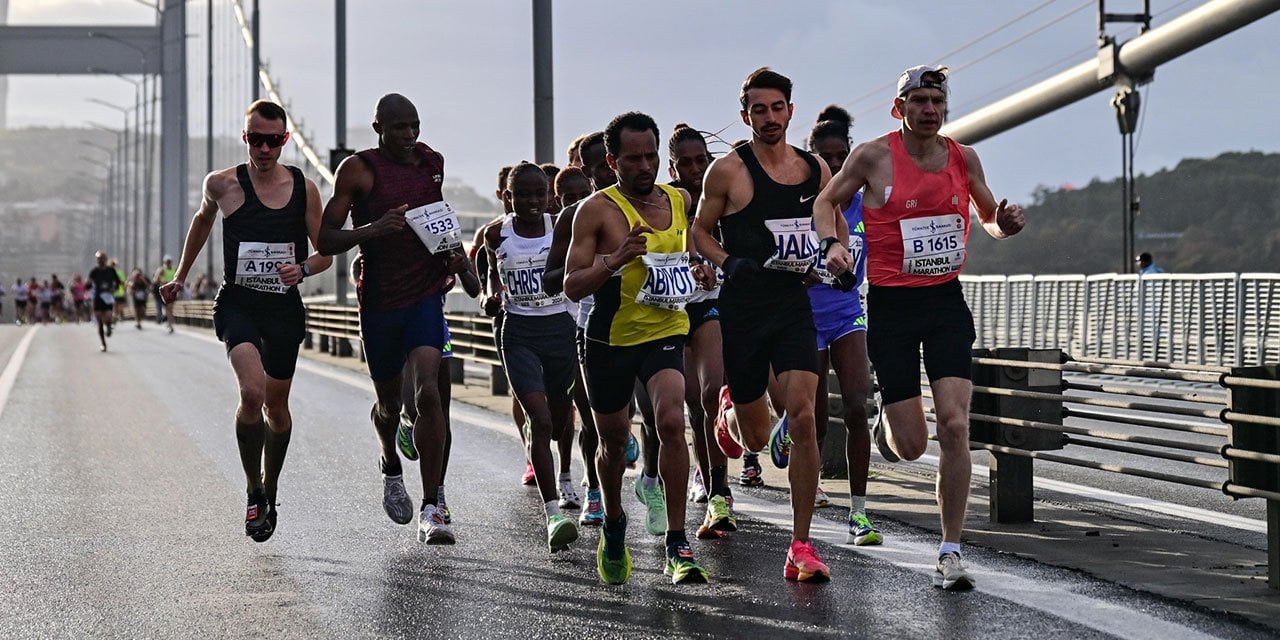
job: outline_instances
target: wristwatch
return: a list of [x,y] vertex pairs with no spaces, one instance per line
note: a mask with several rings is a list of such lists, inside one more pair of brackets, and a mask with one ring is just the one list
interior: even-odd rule
[[305,261],[300,264],[300,268],[303,278],[310,277],[311,273],[308,263]]
[[830,248],[839,243],[839,239],[834,236],[829,236],[821,240],[819,244],[819,251],[821,256],[826,257]]

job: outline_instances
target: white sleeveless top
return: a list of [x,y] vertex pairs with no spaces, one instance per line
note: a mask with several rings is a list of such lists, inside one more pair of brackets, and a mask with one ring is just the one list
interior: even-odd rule
[[498,269],[503,285],[503,308],[508,313],[527,316],[544,316],[568,312],[567,300],[563,294],[548,296],[544,290],[543,277],[547,257],[551,248],[553,223],[550,214],[543,214],[544,230],[543,235],[529,238],[518,235],[513,228],[514,214],[507,214],[500,231],[501,242],[495,251]]

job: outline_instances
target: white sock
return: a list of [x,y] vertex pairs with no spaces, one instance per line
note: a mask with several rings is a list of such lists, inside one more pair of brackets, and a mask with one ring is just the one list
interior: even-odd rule
[[958,556],[961,555],[961,544],[957,542],[944,542],[941,543],[939,550],[939,556],[945,555],[947,553],[954,553]]
[[866,496],[850,496],[850,514],[859,513],[865,513]]
[[652,477],[645,475],[642,472],[641,479],[643,488],[648,489],[652,489],[658,486],[659,482],[659,478],[656,476]]
[[388,475],[384,474],[384,482],[390,483],[391,482],[398,481],[402,481],[402,475],[399,474],[395,475]]
[[544,509],[547,517],[550,518],[551,516],[560,514],[560,509],[557,500],[551,500],[544,503]]

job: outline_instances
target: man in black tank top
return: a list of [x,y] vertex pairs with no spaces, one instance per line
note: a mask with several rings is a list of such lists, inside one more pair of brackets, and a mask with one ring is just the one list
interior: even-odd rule
[[258,543],[269,539],[275,530],[277,485],[290,439],[292,424],[287,402],[299,347],[305,335],[305,316],[297,286],[306,277],[328,269],[333,259],[307,251],[307,242],[317,243],[322,211],[318,188],[296,168],[278,164],[279,157],[288,137],[285,110],[272,102],[257,100],[248,107],[243,135],[249,162],[210,173],[205,179],[202,200],[188,231],[174,280],[160,287],[161,296],[167,304],[177,297],[221,210],[223,226],[224,281],[214,305],[215,331],[224,343],[241,393],[235,417],[236,437],[247,482],[248,502],[245,518],[245,533]]
[[[793,111],[790,80],[766,67],[749,74],[740,91],[741,117],[752,130],[752,141],[712,163],[707,172],[692,236],[700,253],[723,269],[726,276],[719,303],[727,386],[721,393],[720,414],[716,421],[716,439],[728,457],[739,458],[745,448],[757,452],[769,444],[771,421],[766,393],[771,366],[783,390],[783,408],[789,421],[790,453],[789,476],[793,513],[793,536],[784,567],[784,576],[791,580],[826,582],[830,571],[817,555],[808,537],[820,465],[814,423],[814,398],[818,381],[815,327],[802,277],[812,267],[817,248],[811,229],[813,200],[831,176],[825,164],[810,154],[786,144],[785,132]],[[716,276],[707,264],[695,268],[699,282],[708,287]],[[712,235],[718,223],[723,241]]]

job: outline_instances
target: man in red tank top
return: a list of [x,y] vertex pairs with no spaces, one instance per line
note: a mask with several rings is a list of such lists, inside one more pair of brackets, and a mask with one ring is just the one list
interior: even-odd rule
[[[344,160],[336,172],[333,196],[325,206],[318,246],[328,256],[359,246],[362,271],[357,287],[363,349],[377,397],[370,414],[381,445],[385,511],[394,522],[407,525],[412,519],[414,505],[404,486],[397,437],[400,422],[402,374],[407,362],[416,379],[416,416],[413,432],[424,492],[417,537],[429,544],[454,544],[455,538],[438,503],[447,433],[438,379],[445,338],[441,295],[451,275],[469,270],[469,259],[460,249],[456,218],[442,201],[443,156],[418,140],[421,125],[415,105],[403,96],[395,93],[384,95],[377,104],[373,128],[380,138],[378,148],[364,150]],[[349,215],[355,228],[343,229]]]
[[[814,215],[820,237],[835,235],[841,204],[863,189],[868,281],[868,352],[881,387],[882,405],[874,430],[877,444],[886,461],[918,459],[926,450],[928,432],[919,382],[921,347],[933,395],[940,449],[937,500],[941,511],[942,539],[934,585],[946,589],[969,589],[975,584],[961,563],[960,542],[972,470],[969,456],[970,352],[975,337],[973,321],[958,280],[965,258],[972,202],[983,229],[998,240],[1018,233],[1026,223],[1021,208],[993,198],[976,152],[938,133],[947,115],[947,67],[917,66],[902,72],[891,114],[903,122],[900,129],[858,146],[816,200]],[[853,267],[848,251],[839,243],[825,246],[830,272],[843,273]]]

